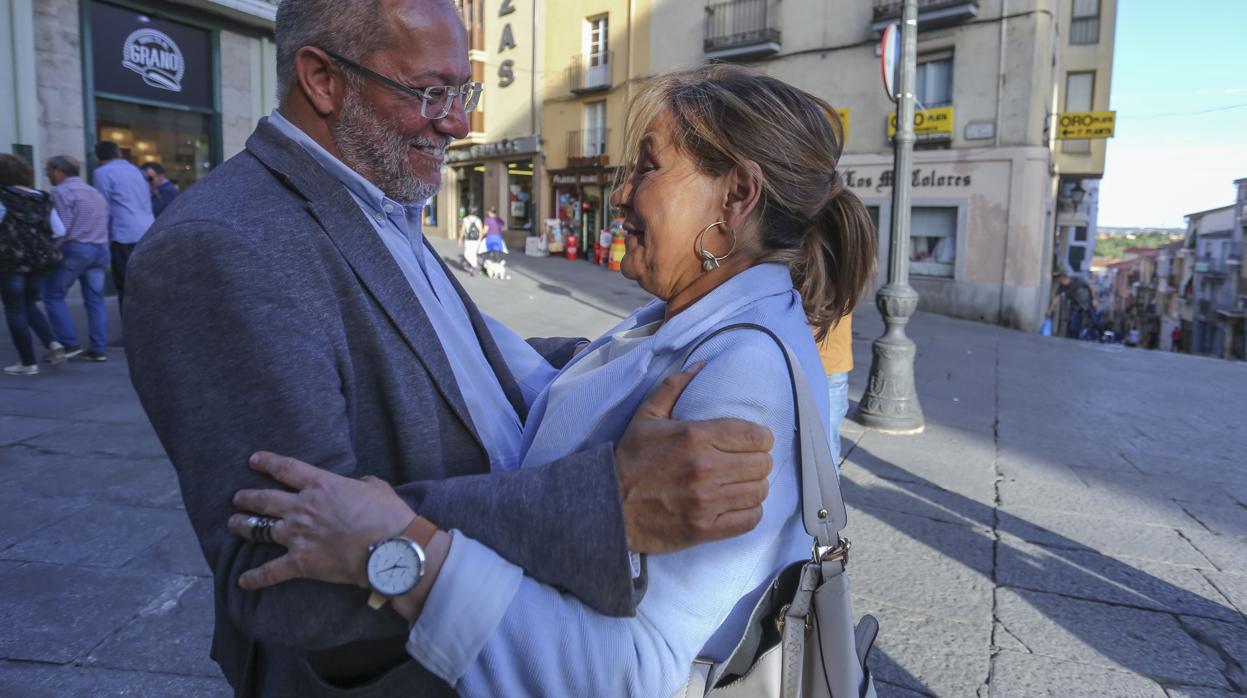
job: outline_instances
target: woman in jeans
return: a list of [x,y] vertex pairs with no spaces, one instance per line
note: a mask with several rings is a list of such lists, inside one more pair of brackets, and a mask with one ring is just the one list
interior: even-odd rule
[[48,321],[39,307],[45,275],[50,271],[44,260],[31,259],[25,246],[19,242],[32,236],[60,237],[66,231],[53,206],[49,194],[33,189],[33,169],[24,159],[10,154],[0,154],[0,289],[7,325],[20,359],[20,363],[3,368],[5,374],[21,376],[37,375],[39,371],[31,337],[32,330],[50,351],[49,360],[58,365],[64,361],[64,349],[54,338]]

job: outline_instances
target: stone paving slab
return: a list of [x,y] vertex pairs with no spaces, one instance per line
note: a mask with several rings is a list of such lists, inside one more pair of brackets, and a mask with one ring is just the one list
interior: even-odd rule
[[6,484],[4,490],[0,492],[0,558],[4,558],[6,550],[28,538],[29,536],[58,522],[87,506],[90,501],[73,497],[32,497],[12,491]]
[[175,474],[166,458],[138,458],[89,454],[80,454],[42,451],[34,448],[9,449],[9,459],[0,478],[11,491],[42,497],[59,496],[88,497],[137,506],[177,508],[182,505]]
[[163,673],[150,673],[67,667],[55,667],[39,664],[26,664],[0,660],[0,695],[27,698],[116,698],[137,696],[167,698],[225,698],[234,694],[223,678],[211,678]]
[[1187,540],[1219,570],[1247,574],[1247,538],[1215,534],[1204,531],[1186,530],[1181,533]]
[[1209,561],[1174,529],[1095,516],[1087,516],[1028,506],[1001,506],[1000,535],[1015,537],[1044,546],[1094,550],[1110,556],[1186,565],[1193,567],[1208,567]]
[[1209,657],[1204,647],[1189,636],[1173,615],[1169,614],[1073,599],[1059,595],[1003,588],[996,592],[996,615],[1008,631],[1035,654],[1135,673],[1162,682],[1226,688],[1231,686],[1221,672],[1221,662]]
[[[1061,468],[1073,480],[1041,479],[1014,474],[1003,477],[999,486],[1000,506],[1007,509],[1023,506],[1047,509],[1075,514],[1095,513],[1115,520],[1181,528],[1187,528],[1197,523],[1182,505],[1172,500],[1160,499],[1141,500],[1116,488],[1100,485],[1087,486],[1071,468]],[[1002,463],[1001,472],[1015,472]]]
[[1236,536],[1242,538],[1247,538],[1247,508],[1236,504],[1232,505],[1220,505],[1205,503],[1194,502],[1183,505],[1183,509],[1202,526],[1214,534]]
[[24,660],[64,664],[84,656],[152,603],[179,596],[193,579],[143,572],[36,563],[31,563],[6,573],[2,579],[5,592],[0,598],[0,626],[7,630],[0,634],[0,657],[12,660]]
[[7,415],[0,414],[0,447],[6,446],[22,442],[58,429],[62,424],[56,420],[51,418]]
[[1237,690],[1247,691],[1247,622],[1240,618],[1235,622],[1226,622],[1183,615],[1179,618],[1182,625],[1190,635],[1203,644],[1206,654],[1213,662],[1218,664],[1227,681]]
[[221,673],[209,656],[213,628],[201,621],[211,616],[213,611],[212,583],[210,579],[192,579],[177,597],[169,596],[145,609],[141,614],[95,649],[80,664],[87,666],[149,672],[174,672],[181,674],[217,677]]
[[52,452],[98,454],[96,455],[156,459],[163,458],[165,453],[149,423],[145,421],[117,424],[94,422],[76,422],[64,425],[53,431],[44,431],[38,436],[24,440],[25,445]]
[[852,541],[860,540],[869,542],[856,551],[855,561],[886,556],[893,553],[928,558],[947,558],[985,577],[990,577],[993,569],[992,539],[988,528],[952,524],[912,513],[921,509],[916,503],[910,510],[884,509],[851,505],[845,535]]
[[108,567],[120,567],[163,538],[186,515],[180,511],[126,506],[105,502],[95,502],[75,512],[59,522],[25,537],[22,541],[0,552],[5,559],[73,565]]
[[1166,698],[1166,691],[1156,682],[1129,672],[1108,670],[1103,667],[1068,661],[1026,652],[1002,651],[993,657],[990,688],[992,696],[1002,698],[1048,696],[1052,698],[1069,698],[1075,696],[1111,696],[1115,698]]
[[997,582],[1004,586],[1062,594],[1066,596],[1164,611],[1174,611],[1234,622],[1244,621],[1243,616],[1199,570],[1187,567],[1142,561],[1111,558],[1094,552],[1041,547],[1015,539],[1004,539],[999,545],[997,555]]

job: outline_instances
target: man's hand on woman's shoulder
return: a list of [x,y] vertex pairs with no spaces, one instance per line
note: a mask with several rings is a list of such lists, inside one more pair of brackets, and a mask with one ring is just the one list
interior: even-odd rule
[[629,548],[638,553],[669,553],[703,543],[736,536],[752,530],[762,518],[762,504],[768,494],[773,436],[768,428],[742,420],[672,421],[671,413],[682,392],[697,373],[699,367],[669,377],[641,404],[615,450],[615,456]]

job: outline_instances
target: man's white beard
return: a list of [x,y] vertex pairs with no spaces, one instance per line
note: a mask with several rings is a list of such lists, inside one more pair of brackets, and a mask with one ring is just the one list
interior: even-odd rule
[[379,118],[355,87],[348,86],[339,120],[331,130],[337,146],[346,164],[377,186],[389,198],[404,204],[423,202],[437,193],[440,183],[420,180],[412,173],[409,152],[411,145],[432,145],[444,148],[450,139],[438,144],[427,143],[422,139],[410,141]]

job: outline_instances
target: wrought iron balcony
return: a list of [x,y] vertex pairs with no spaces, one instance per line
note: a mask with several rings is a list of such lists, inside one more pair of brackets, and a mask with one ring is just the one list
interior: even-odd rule
[[779,8],[775,0],[731,0],[707,5],[706,10],[704,49],[707,59],[745,59],[765,57],[779,52],[781,45],[781,33],[778,27]]
[[567,70],[569,87],[571,92],[578,93],[609,89],[612,85],[611,69],[613,52],[607,51],[591,54],[580,54],[573,56],[571,64]]
[[605,166],[609,164],[609,158],[607,151],[610,130],[605,128],[587,129],[568,132],[567,150],[569,167],[588,166]]
[[[943,27],[966,21],[975,17],[978,10],[978,0],[918,0],[918,18],[920,30]],[[881,31],[889,24],[900,20],[903,3],[899,0],[873,0],[872,29],[877,32]]]

